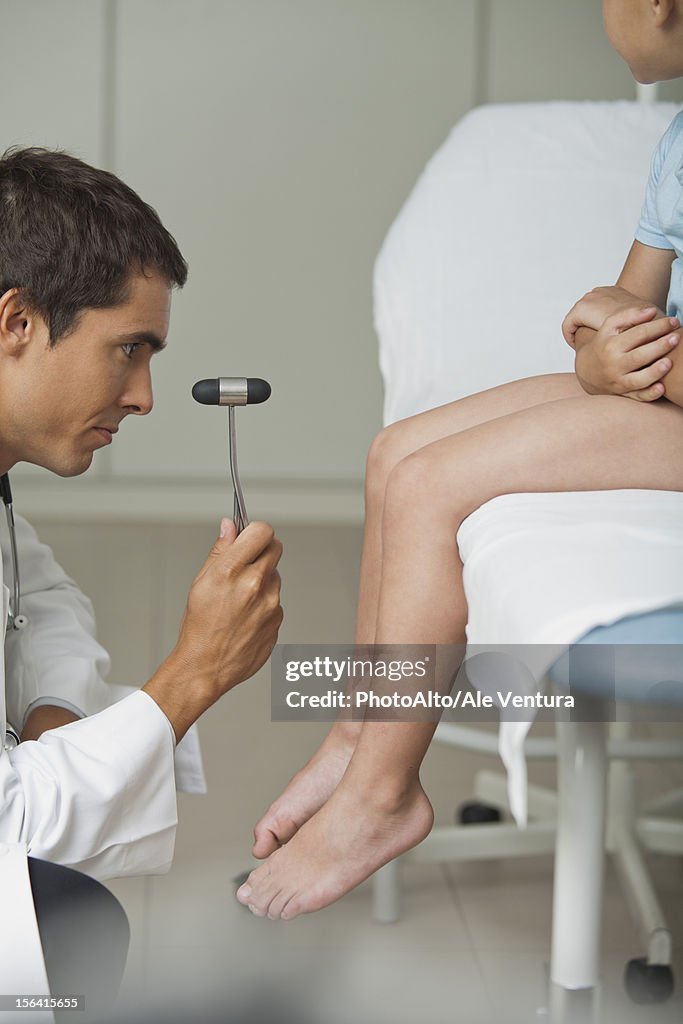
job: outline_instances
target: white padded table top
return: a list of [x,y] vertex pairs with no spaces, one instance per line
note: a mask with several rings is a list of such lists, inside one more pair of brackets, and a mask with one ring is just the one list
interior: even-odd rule
[[457,539],[464,566],[464,579],[469,611],[468,642],[475,644],[529,644],[568,645],[595,626],[610,624],[623,617],[683,601],[683,493],[647,490],[615,490],[504,495],[488,502],[463,521]]
[[[489,501],[466,519],[458,532],[458,544],[464,564],[464,581],[469,613],[467,639],[472,648],[499,647],[524,645],[524,662],[538,682],[565,648],[597,625],[608,625],[624,617],[683,602],[683,493],[645,490],[618,490],[505,495]],[[501,723],[500,752],[508,772],[511,809],[519,824],[526,821],[526,768],[523,756],[523,746],[531,721]]]

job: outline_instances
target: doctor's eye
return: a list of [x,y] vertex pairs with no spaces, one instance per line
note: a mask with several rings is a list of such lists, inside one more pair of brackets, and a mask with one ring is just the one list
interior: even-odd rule
[[128,359],[131,359],[136,349],[140,347],[142,343],[136,342],[130,342],[132,343],[127,343],[121,346],[124,353]]

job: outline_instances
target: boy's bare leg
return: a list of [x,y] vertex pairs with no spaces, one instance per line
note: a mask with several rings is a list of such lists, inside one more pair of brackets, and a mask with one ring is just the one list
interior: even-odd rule
[[[391,472],[404,457],[432,442],[492,419],[556,399],[585,394],[573,373],[532,377],[500,386],[393,424],[378,435],[369,453],[366,476],[365,495],[366,514],[356,622],[355,643],[361,645],[373,644],[375,639],[382,558],[382,521],[387,481]],[[255,826],[253,855],[263,859],[289,839],[327,800],[342,778],[357,741],[362,723],[339,720],[332,727],[319,749],[296,775]]]
[[[496,495],[519,492],[628,488],[683,490],[683,410],[665,400],[649,405],[614,396],[581,396],[540,405],[433,442],[401,461],[389,478],[384,505],[382,571],[376,634],[377,643],[453,643],[462,635],[466,613],[455,534],[464,517]],[[431,807],[419,783],[419,768],[434,728],[434,724],[365,722],[346,774],[328,801],[298,832],[284,848],[275,851],[238,892],[238,899],[259,915],[288,918],[318,909],[339,898],[389,860],[418,843],[431,829]]]

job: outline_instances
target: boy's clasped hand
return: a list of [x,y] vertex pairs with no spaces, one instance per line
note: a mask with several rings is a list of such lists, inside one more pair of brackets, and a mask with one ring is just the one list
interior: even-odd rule
[[[677,318],[666,316],[654,306],[642,308],[642,300],[618,287],[594,289],[575,304],[565,318],[562,327],[564,339],[576,350],[575,373],[587,394],[614,394],[646,402],[654,401],[664,396],[667,390],[663,379],[672,367],[672,360],[666,357],[679,344],[681,324]],[[582,342],[578,333],[580,327],[589,327],[596,333]],[[605,315],[605,311],[610,305],[613,311]]]

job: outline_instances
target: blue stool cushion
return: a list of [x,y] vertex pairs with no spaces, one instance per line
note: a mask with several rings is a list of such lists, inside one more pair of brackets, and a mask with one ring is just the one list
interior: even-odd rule
[[673,606],[624,618],[611,625],[594,628],[569,648],[550,669],[549,678],[560,687],[599,698],[658,704],[683,705],[683,606]]

